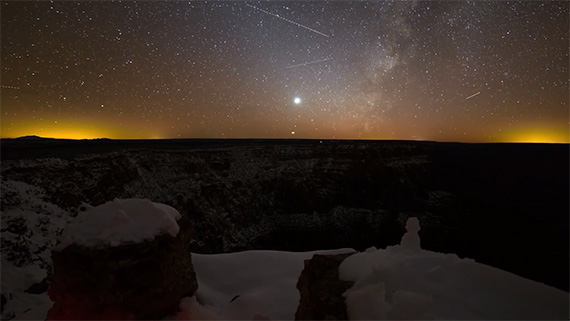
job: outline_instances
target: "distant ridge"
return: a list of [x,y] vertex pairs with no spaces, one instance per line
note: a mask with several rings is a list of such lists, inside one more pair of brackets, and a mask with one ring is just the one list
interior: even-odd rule
[[26,135],[28,136],[24,136],[15,138],[7,138],[5,139],[24,140],[56,140],[63,141],[76,140],[80,141],[93,140],[111,140],[113,139],[105,138],[100,138],[86,139],[88,138],[80,139],[62,138],[42,137],[35,135]]
[[34,135],[27,135],[29,136],[24,136],[16,138],[16,139],[21,140],[37,140],[50,139],[54,139],[52,138],[46,138]]

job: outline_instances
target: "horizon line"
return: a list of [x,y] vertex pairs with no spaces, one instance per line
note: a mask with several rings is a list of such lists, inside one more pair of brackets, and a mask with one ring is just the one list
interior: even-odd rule
[[110,138],[106,137],[90,138],[62,138],[46,137],[34,135],[25,135],[27,136],[11,137],[0,137],[0,140],[22,140],[31,139],[42,140],[60,140],[83,141],[105,140],[122,141],[150,141],[183,140],[254,140],[280,140],[313,141],[384,141],[388,142],[392,141],[405,142],[421,142],[444,143],[482,144],[570,144],[570,141],[566,142],[529,141],[510,141],[506,140],[494,141],[465,141],[443,140],[415,139],[359,138],[330,138],[282,137],[222,137],[187,137],[151,138]]

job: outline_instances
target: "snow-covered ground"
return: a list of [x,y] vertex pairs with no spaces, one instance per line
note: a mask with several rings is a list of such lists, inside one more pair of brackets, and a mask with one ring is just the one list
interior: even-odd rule
[[[344,294],[349,318],[355,320],[407,320],[430,319],[440,320],[543,319],[568,319],[569,293],[468,259],[461,259],[453,254],[444,254],[421,250],[418,233],[419,221],[415,218],[410,218],[406,226],[408,231],[400,245],[389,247],[385,250],[371,249],[348,257],[339,267],[339,279],[354,281],[355,285]],[[205,255],[193,254],[193,261],[200,286],[195,297],[184,299],[181,305],[182,311],[175,319],[205,319],[246,320],[259,319],[292,320],[299,303],[299,293],[296,287],[297,280],[303,268],[303,260],[311,258],[315,254],[332,254],[352,252],[351,248],[338,250],[299,253],[268,251],[253,251],[216,255]]]
[[443,254],[420,249],[419,222],[417,218],[409,218],[406,226],[407,232],[403,237],[401,245],[390,247],[383,251],[371,248],[364,252],[350,256],[339,266],[339,278],[356,282],[345,294],[349,319],[400,319],[411,320],[424,319],[447,320],[451,319],[472,320],[484,320],[525,319],[529,320],[550,319],[567,319],[569,311],[569,293],[516,275],[508,272],[478,263],[470,259],[461,259],[453,254]]
[[10,262],[2,258],[2,293],[6,296],[8,300],[2,314],[2,320],[14,318],[18,320],[45,320],[48,310],[52,307],[53,303],[46,293],[38,294],[32,294],[24,292],[34,284],[42,281],[47,276],[47,271],[41,268],[37,265],[31,264],[20,267],[15,266]]
[[46,293],[36,294],[26,292],[33,284],[38,284],[47,276],[47,272],[51,265],[51,250],[55,247],[58,236],[67,224],[73,220],[73,214],[65,211],[55,205],[44,200],[45,192],[40,188],[21,182],[9,180],[1,180],[0,188],[2,201],[1,222],[1,292],[7,300],[1,315],[2,320],[14,318],[19,319],[35,320],[44,319],[52,303]]
[[[340,265],[339,274],[341,279],[355,281],[355,285],[344,294],[350,319],[429,319],[563,319],[568,317],[568,293],[533,281],[450,254],[443,254],[420,250],[418,233],[419,227],[418,219],[410,219],[401,245],[390,247],[385,250],[372,249],[351,256]],[[267,319],[292,320],[299,303],[299,295],[296,284],[306,260],[317,254],[332,254],[354,252],[349,249],[297,253],[273,251],[248,251],[215,255],[191,254],[199,286],[196,296],[181,300],[182,312],[170,319]],[[2,292],[8,299],[1,319],[44,319],[51,305],[46,293],[40,294],[25,293],[26,289],[45,278],[49,264],[49,255],[63,226],[72,220],[72,215],[43,200],[41,190],[26,184],[10,181],[2,182],[3,198],[11,193],[20,198],[15,206],[5,205],[2,214]],[[102,209],[110,210],[113,214],[106,218],[113,222],[120,221],[115,230],[105,238],[111,246],[124,241],[140,241],[159,233],[177,234],[176,212],[148,201],[133,200],[128,202],[118,201],[89,210],[78,217],[62,240],[100,246],[95,234],[83,234],[89,226],[107,226],[90,215],[104,216]],[[16,257],[16,249],[20,251],[25,246],[31,257]],[[138,223],[139,216],[130,212],[152,212],[142,215]],[[135,238],[117,237],[123,232]],[[135,228],[142,226],[146,232],[142,233]]]
[[[197,311],[208,311],[219,319],[232,320],[250,320],[255,317],[276,320],[293,320],[300,299],[299,292],[296,288],[297,281],[304,267],[304,260],[308,260],[315,254],[334,254],[355,252],[351,249],[339,249],[308,252],[258,251],[247,251],[235,253],[211,255],[192,254],[192,259],[198,281],[199,286],[196,296],[198,300],[205,308]],[[186,319],[193,318],[191,313],[197,313],[194,309],[177,316]]]

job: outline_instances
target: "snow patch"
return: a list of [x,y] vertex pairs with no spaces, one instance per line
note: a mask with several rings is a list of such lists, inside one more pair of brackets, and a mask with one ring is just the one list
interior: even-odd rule
[[173,320],[220,320],[219,316],[215,312],[208,308],[200,305],[197,301],[195,296],[187,297],[182,299],[179,306],[180,312],[174,316]]
[[[386,304],[383,298],[385,291],[384,283],[380,282],[378,283],[373,283],[365,284],[361,287],[348,289],[345,293],[346,300],[345,301],[347,308],[347,314],[350,320],[363,320],[386,319]],[[368,309],[361,309],[364,305]]]
[[2,293],[8,293],[11,291],[20,291],[22,292],[35,283],[40,283],[47,275],[47,271],[36,265],[28,265],[21,267],[16,267],[10,262],[2,258],[2,280],[1,287]]
[[165,204],[155,203],[145,199],[117,199],[96,207],[88,207],[85,212],[80,213],[75,220],[66,227],[60,239],[61,243],[56,247],[55,251],[60,251],[72,244],[76,244],[87,247],[108,246],[117,246],[124,243],[139,243],[146,240],[152,239],[156,236],[163,234],[168,234],[174,237],[179,233],[179,227],[176,221],[182,217],[177,210]]
[[56,235],[60,234],[64,226],[73,219],[72,214],[45,200],[47,195],[42,188],[36,187],[23,182],[7,180],[0,176],[0,200],[2,204],[0,214],[2,223],[0,236],[1,240],[1,293],[6,296],[7,302],[0,317],[3,321],[14,318],[32,320],[45,319],[45,315],[53,303],[49,299],[47,293],[33,294],[25,292],[29,287],[40,282],[47,276],[47,272],[51,267],[51,250],[56,243]]
[[[2,319],[10,319],[16,316],[22,320],[22,316],[34,316],[36,312],[41,316],[43,312],[48,313],[45,309],[45,304],[49,302],[51,308],[52,303],[46,293],[38,294],[31,294],[24,292],[32,285],[41,282],[47,275],[47,271],[37,265],[26,265],[22,267],[15,266],[10,262],[2,258],[2,273],[1,292],[6,296],[7,301],[2,314]],[[45,318],[44,314],[41,319]]]
[[306,252],[264,251],[260,250],[224,254],[206,255],[192,253],[192,260],[198,281],[199,287],[195,295],[200,304],[189,300],[182,303],[188,309],[178,316],[183,319],[183,315],[201,315],[207,313],[211,314],[207,319],[217,317],[224,320],[250,320],[254,319],[293,320],[300,298],[299,292],[296,288],[297,281],[304,267],[304,261],[312,258],[314,254],[324,254],[328,255],[355,252],[351,249],[341,249]]

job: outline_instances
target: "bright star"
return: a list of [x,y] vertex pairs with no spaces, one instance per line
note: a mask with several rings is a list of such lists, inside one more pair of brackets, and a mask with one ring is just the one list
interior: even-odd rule
[[295,97],[294,100],[295,105],[296,104],[300,104],[301,102],[301,98],[299,97]]

